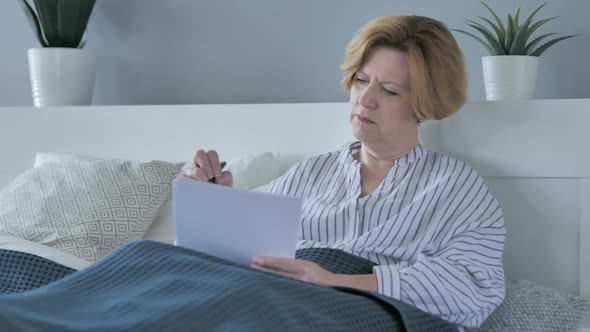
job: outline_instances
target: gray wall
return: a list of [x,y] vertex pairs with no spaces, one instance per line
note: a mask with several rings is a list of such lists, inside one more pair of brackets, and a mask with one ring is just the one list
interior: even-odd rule
[[[444,21],[451,27],[464,28],[463,20],[487,13],[478,0],[425,0],[403,1],[381,0],[214,0],[205,1],[185,0],[98,0],[90,21],[88,47],[98,50],[99,60],[94,104],[268,103],[273,102],[330,102],[347,100],[347,95],[340,87],[340,66],[346,44],[357,29],[371,18],[386,14],[416,14],[430,16]],[[550,50],[542,57],[537,92],[538,98],[590,98],[590,21],[590,0],[553,0],[540,12],[539,17],[562,16],[542,28],[543,33],[553,31],[563,34],[582,33],[575,39],[566,41]],[[32,105],[25,49],[38,45],[17,0],[0,1],[0,39],[3,49],[0,65],[0,106]],[[464,51],[469,71],[471,101],[484,98],[480,57],[486,55],[481,45],[459,34],[458,39]],[[540,1],[493,0],[493,6],[500,12],[513,11],[521,2],[527,15]]]

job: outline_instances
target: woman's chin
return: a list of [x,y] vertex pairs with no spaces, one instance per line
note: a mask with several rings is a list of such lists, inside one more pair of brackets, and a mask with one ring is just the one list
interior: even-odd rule
[[352,133],[353,137],[357,140],[363,142],[370,142],[374,140],[375,140],[375,133],[370,131],[364,130],[361,128],[353,128]]

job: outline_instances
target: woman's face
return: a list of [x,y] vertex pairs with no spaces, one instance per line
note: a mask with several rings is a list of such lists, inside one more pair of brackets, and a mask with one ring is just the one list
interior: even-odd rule
[[365,143],[392,144],[405,135],[411,134],[416,132],[417,119],[411,106],[410,93],[410,79],[409,62],[407,54],[395,49],[384,47],[376,47],[370,51],[364,63],[355,75],[353,84],[350,93],[350,103],[351,109],[350,118],[352,130],[355,138]]

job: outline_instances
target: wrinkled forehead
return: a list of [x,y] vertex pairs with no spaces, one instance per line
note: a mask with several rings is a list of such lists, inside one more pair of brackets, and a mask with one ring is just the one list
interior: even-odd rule
[[378,46],[369,50],[362,64],[359,69],[361,73],[372,77],[376,77],[381,83],[390,83],[402,87],[408,88],[410,83],[410,67],[409,57],[406,52],[390,47]]

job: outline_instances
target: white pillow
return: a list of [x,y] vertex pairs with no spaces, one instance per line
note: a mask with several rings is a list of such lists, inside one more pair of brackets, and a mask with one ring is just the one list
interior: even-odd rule
[[279,155],[271,152],[266,152],[264,153],[248,155],[234,160],[229,161],[225,169],[232,172],[234,179],[234,188],[246,190],[254,189],[255,188],[268,183],[282,175],[287,170],[283,170],[280,162],[276,162],[279,160]]

